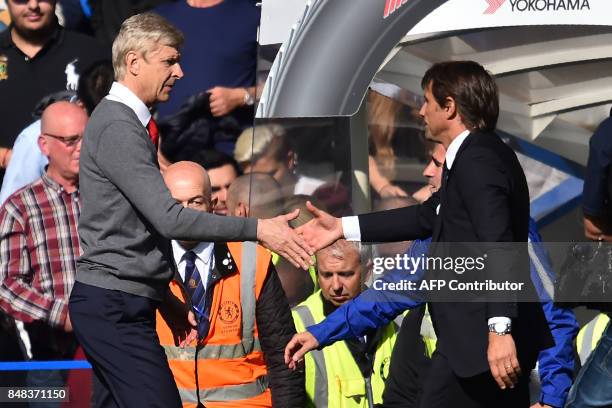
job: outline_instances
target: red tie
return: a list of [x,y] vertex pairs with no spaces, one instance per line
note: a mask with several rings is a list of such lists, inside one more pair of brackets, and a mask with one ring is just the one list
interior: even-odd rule
[[153,117],[152,116],[147,126],[147,129],[151,140],[157,149],[158,145],[159,137],[159,132],[157,124]]

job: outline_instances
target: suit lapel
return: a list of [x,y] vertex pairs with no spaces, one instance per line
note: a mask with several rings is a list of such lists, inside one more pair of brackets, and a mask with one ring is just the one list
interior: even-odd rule
[[448,205],[448,184],[452,177],[453,170],[456,166],[461,154],[469,145],[473,139],[474,132],[471,132],[464,140],[455,156],[452,169],[448,169],[445,162],[444,167],[440,191],[440,209],[434,226],[434,230],[432,235],[432,239],[434,242],[438,242],[442,236],[444,213]]

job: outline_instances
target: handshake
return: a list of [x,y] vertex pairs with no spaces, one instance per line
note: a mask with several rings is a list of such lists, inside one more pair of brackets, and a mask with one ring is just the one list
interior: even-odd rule
[[317,208],[308,201],[306,206],[315,218],[294,230],[289,227],[288,222],[298,217],[299,213],[298,209],[288,214],[269,219],[259,219],[257,227],[257,237],[260,244],[291,262],[294,266],[306,269],[312,264],[312,256],[314,252],[331,244],[343,236],[341,219],[333,216]]

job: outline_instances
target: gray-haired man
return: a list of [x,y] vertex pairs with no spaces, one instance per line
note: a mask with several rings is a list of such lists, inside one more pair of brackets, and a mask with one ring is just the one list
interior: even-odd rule
[[82,209],[79,231],[83,254],[79,261],[76,282],[70,301],[70,310],[75,332],[104,388],[112,398],[104,398],[113,406],[180,407],[181,401],[155,330],[155,310],[161,306],[161,312],[176,316],[167,320],[179,322],[174,328],[183,341],[196,323],[193,315],[175,303],[168,294],[168,284],[174,273],[169,239],[204,241],[231,241],[258,240],[265,246],[286,256],[298,265],[306,267],[310,259],[307,245],[286,225],[297,213],[268,220],[222,217],[184,208],[173,199],[163,181],[156,163],[157,150],[154,141],[155,131],[149,110],[155,103],[167,101],[174,83],[184,75],[179,64],[183,35],[159,15],[144,13],[125,20],[113,45],[113,63],[116,79],[107,98],[101,102],[93,113],[86,131],[81,156],[81,187]]

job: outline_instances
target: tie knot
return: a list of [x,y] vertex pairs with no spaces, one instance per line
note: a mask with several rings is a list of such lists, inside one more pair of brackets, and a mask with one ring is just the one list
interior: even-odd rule
[[191,263],[191,264],[195,263],[196,255],[193,251],[186,251],[183,257],[187,263]]

